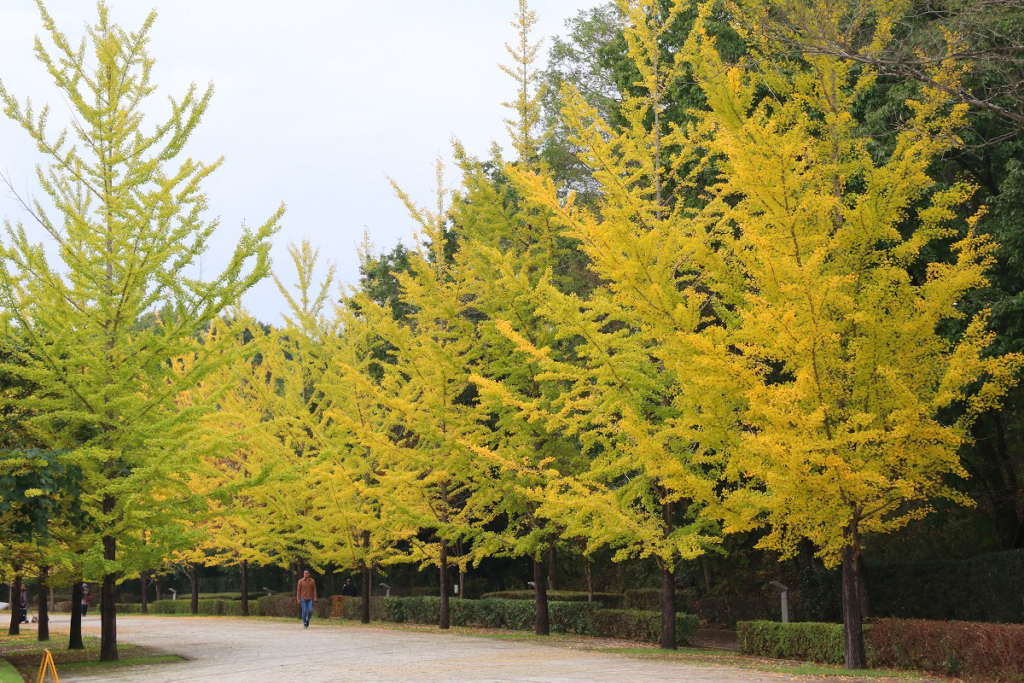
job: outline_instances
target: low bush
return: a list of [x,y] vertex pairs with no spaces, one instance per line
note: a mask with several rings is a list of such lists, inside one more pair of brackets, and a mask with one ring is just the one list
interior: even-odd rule
[[753,621],[737,623],[737,635],[741,652],[750,655],[773,658],[802,660],[830,664],[842,664],[844,659],[843,627],[839,624],[803,622],[785,624],[771,621]]
[[54,613],[70,613],[72,610],[72,601],[58,601],[54,603]]
[[[548,591],[547,595],[550,602],[589,602],[588,593],[584,591]],[[482,594],[482,599],[498,599],[529,600],[533,601],[536,597],[533,590],[517,590],[515,591],[501,591]],[[623,607],[624,595],[617,593],[603,593],[595,592],[593,601],[605,607],[615,609]]]
[[[638,642],[659,643],[661,638],[661,612],[648,610],[597,610],[590,617],[589,635],[630,640]],[[696,616],[687,614],[676,614],[676,644],[681,645],[687,643],[700,627]]]
[[[918,670],[971,680],[1015,683],[1024,680],[1024,625],[894,619],[875,619],[865,627],[866,652],[869,666]],[[777,658],[804,660],[840,665],[844,659],[842,624],[800,623],[783,624],[776,622],[739,622],[737,630],[741,651],[745,654]]]
[[959,678],[1004,682],[1018,682],[1024,680],[1024,625],[1011,625],[971,622],[951,622],[896,619],[873,620],[866,632],[872,666],[880,666],[921,670]]
[[148,605],[149,612],[155,614],[191,614],[191,608],[190,599],[180,599],[178,600],[161,600],[150,602]]
[[141,603],[121,603],[116,605],[116,612],[119,614],[142,614]]
[[[255,614],[259,616],[290,617],[296,618],[300,616],[300,608],[294,597],[286,595],[281,595],[277,596],[264,596],[259,598],[255,604]],[[250,602],[250,610],[253,610],[253,606]]]
[[[362,598],[336,595],[331,597],[329,601],[319,601],[317,605],[324,603],[329,605],[329,613],[330,617],[352,620],[360,620],[361,614]],[[388,621],[384,617],[384,597],[370,597],[370,615],[371,621]]]

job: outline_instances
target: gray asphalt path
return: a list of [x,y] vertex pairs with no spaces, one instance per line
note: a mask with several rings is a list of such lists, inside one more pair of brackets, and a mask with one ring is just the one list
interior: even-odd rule
[[[60,672],[61,682],[106,681],[121,683],[181,683],[188,682],[255,683],[329,683],[351,681],[366,683],[432,683],[437,682],[484,683],[663,683],[753,683],[786,681],[788,676],[739,669],[643,659],[522,642],[427,632],[390,630],[313,622],[308,630],[296,623],[220,618],[152,617],[123,616],[118,619],[118,641],[157,647],[188,658],[187,662],[131,667],[114,673],[83,669]],[[98,617],[89,617],[84,624],[85,634],[98,635]],[[66,618],[56,617],[54,625],[61,628]]]

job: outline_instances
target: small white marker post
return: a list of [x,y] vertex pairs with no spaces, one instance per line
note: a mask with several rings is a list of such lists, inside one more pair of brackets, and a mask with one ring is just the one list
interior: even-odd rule
[[771,585],[781,592],[781,605],[782,623],[789,623],[788,594],[788,587],[780,582],[776,581],[771,581]]

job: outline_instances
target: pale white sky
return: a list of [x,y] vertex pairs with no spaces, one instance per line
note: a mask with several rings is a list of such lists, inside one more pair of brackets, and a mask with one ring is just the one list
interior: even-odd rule
[[[290,283],[286,245],[307,237],[336,265],[341,279],[354,284],[359,274],[356,247],[367,229],[378,250],[390,249],[400,239],[409,245],[412,224],[383,176],[391,175],[422,204],[432,202],[433,165],[438,153],[448,157],[451,136],[458,136],[473,154],[486,155],[492,140],[506,144],[501,103],[514,97],[514,84],[496,65],[509,62],[503,45],[516,37],[510,23],[519,5],[516,0],[110,0],[114,21],[134,30],[153,6],[159,11],[150,46],[157,63],[154,80],[160,87],[155,99],[182,94],[190,81],[217,86],[213,102],[186,153],[209,162],[224,154],[227,161],[206,186],[212,212],[223,220],[205,267],[211,271],[223,265],[243,222],[257,226],[284,200],[289,209],[274,248],[275,265]],[[53,124],[61,121],[68,108],[32,52],[33,37],[42,31],[33,0],[0,0],[0,75],[11,92],[53,105]],[[19,188],[34,191],[34,165],[40,158],[21,129],[4,117],[0,121],[0,168]],[[535,0],[530,4],[539,14],[538,37],[563,33],[563,21],[601,0]],[[86,22],[96,19],[92,0],[49,0],[46,4],[62,30],[76,43]],[[272,283],[264,282],[245,299],[245,305],[263,320],[276,321],[284,305]],[[0,197],[0,216],[17,220],[23,217],[14,201]]]

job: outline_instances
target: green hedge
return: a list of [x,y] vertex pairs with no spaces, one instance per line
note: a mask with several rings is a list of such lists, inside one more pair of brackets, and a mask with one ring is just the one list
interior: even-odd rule
[[844,657],[843,627],[839,624],[803,622],[785,624],[770,621],[737,622],[737,634],[741,652],[745,654],[771,658],[803,660],[829,664],[843,664]]
[[[864,628],[868,666],[913,669],[970,680],[1018,683],[1024,679],[1024,625],[893,619],[876,619]],[[745,654],[767,657],[803,660],[832,664],[842,664],[844,660],[843,625],[823,623],[783,623],[760,621],[739,623],[737,631],[741,650]]]
[[[241,616],[241,602],[229,600],[203,599],[198,601],[198,614],[205,615]],[[191,599],[179,599],[177,600],[164,600],[149,602],[148,607],[149,614],[191,614]],[[123,610],[127,613],[141,613],[141,604],[130,603],[118,605],[119,612]]]
[[[661,624],[660,612],[630,610],[608,610],[595,603],[575,601],[551,601],[549,605],[549,619],[552,632],[616,638],[655,643],[660,642]],[[449,602],[451,624],[459,626],[472,625],[490,628],[520,631],[528,631],[534,628],[535,606],[531,601],[519,599],[484,598],[479,600],[453,599]],[[438,623],[440,615],[440,599],[435,597],[385,597],[376,606],[371,601],[371,612],[377,612],[383,621],[429,624]],[[678,614],[676,624],[678,645],[687,642],[700,626],[694,615]],[[345,605],[346,614],[358,614],[358,599]]]
[[[482,599],[492,599],[535,600],[534,590],[518,590],[516,591],[503,591],[486,593],[481,596]],[[568,602],[589,602],[588,593],[584,591],[547,591],[549,601]],[[603,593],[595,592],[593,601],[605,607],[615,609],[623,607],[624,595],[617,593]]]
[[[661,637],[661,612],[646,610],[599,610],[590,615],[589,635],[623,639],[639,642],[660,643]],[[699,622],[696,616],[676,613],[676,645],[686,644],[699,628]]]

